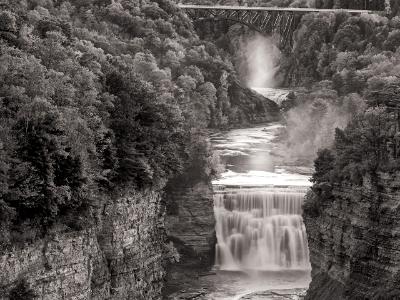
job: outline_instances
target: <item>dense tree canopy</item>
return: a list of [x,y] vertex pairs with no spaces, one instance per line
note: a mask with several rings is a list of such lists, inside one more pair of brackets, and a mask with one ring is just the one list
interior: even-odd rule
[[[246,0],[219,0],[216,4],[223,5],[238,5],[274,7],[304,7],[329,8],[360,9],[381,10],[385,10],[385,5],[389,5],[388,1],[382,0],[314,0]],[[203,0],[184,0],[183,3],[198,4],[203,4],[216,5],[215,1]],[[398,0],[392,0],[393,4]]]
[[[191,163],[201,164],[199,178],[212,175],[210,168],[211,154],[203,131],[208,127],[224,127],[236,123],[241,111],[230,99],[229,90],[235,78],[233,67],[212,43],[201,41],[195,33],[188,17],[170,0],[118,1],[104,0],[66,1],[44,0],[3,1],[0,11],[0,202],[1,244],[6,245],[13,239],[32,239],[58,222],[70,228],[79,228],[90,223],[93,208],[98,204],[98,192],[112,192],[125,187],[140,189],[161,189],[167,180],[189,167]],[[32,233],[31,227],[40,229]]]
[[[343,13],[337,14],[308,14],[303,17],[300,26],[294,35],[295,43],[292,53],[288,54],[284,60],[280,71],[284,74],[289,74],[287,84],[298,86],[308,86],[315,93],[322,90],[316,81],[327,82],[336,95],[335,105],[343,107],[350,113],[343,126],[337,132],[332,151],[336,161],[335,178],[340,178],[359,184],[363,174],[380,171],[388,170],[388,165],[392,165],[394,170],[397,163],[398,149],[396,112],[399,105],[399,94],[400,82],[398,76],[398,72],[400,65],[400,57],[398,37],[398,21],[399,17],[372,15],[351,16]],[[317,171],[315,180],[325,181],[325,177]],[[329,104],[333,101],[324,96],[324,102]],[[302,102],[316,102],[311,97]],[[349,121],[349,126],[345,126]]]
[[[112,192],[127,186],[139,189],[162,188],[166,182],[182,171],[196,173],[198,181],[214,174],[211,155],[203,130],[208,127],[224,127],[250,120],[251,110],[261,111],[259,104],[240,101],[235,69],[229,58],[240,41],[231,37],[249,31],[236,27],[216,38],[216,44],[225,50],[221,50],[212,42],[199,39],[189,18],[170,0],[117,1],[105,0],[66,1],[44,0],[25,0],[17,1],[3,1],[0,12],[0,207],[1,237],[4,245],[30,231],[24,228],[40,228],[41,234],[56,222],[78,229],[90,219],[98,200],[98,192]],[[400,35],[400,19],[396,15],[396,1],[392,1],[392,14],[387,16],[370,15],[352,16],[345,14],[306,14],[294,36],[294,49],[281,58],[280,76],[286,85],[298,85],[310,88],[296,99],[312,117],[310,123],[331,131],[337,126],[334,116],[348,116],[357,111],[363,113],[367,106],[396,105],[400,83],[398,79]],[[264,5],[309,6],[310,1],[270,1]],[[361,123],[355,121],[352,132],[344,131],[343,136],[356,132]],[[338,2],[323,1],[322,6],[339,6]],[[326,141],[315,139],[312,144],[318,146]],[[364,117],[373,122],[376,113]],[[389,136],[380,140],[385,141],[395,133],[388,129]],[[371,151],[382,151],[372,147],[365,147]],[[351,139],[337,139],[336,144]],[[372,166],[361,167],[362,173]],[[352,163],[345,154],[343,160]],[[261,5],[255,1],[248,5]],[[387,159],[379,154],[378,159]]]

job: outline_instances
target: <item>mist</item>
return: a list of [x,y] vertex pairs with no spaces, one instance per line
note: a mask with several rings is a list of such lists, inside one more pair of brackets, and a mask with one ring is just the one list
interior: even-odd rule
[[275,75],[279,67],[280,51],[271,37],[265,37],[260,34],[256,34],[255,36],[249,38],[241,44],[242,55],[244,56],[244,61],[242,65],[242,70],[244,67],[245,78],[247,85],[252,88],[271,88],[276,86]]
[[[287,141],[285,155],[288,158],[294,157],[311,163],[315,158],[319,149],[332,147],[336,128],[344,129],[350,118],[349,114],[339,106],[323,103],[308,103],[294,108],[287,113],[286,120],[287,125],[286,129],[287,135]],[[322,111],[317,113],[315,111],[317,106],[323,106]]]
[[300,96],[298,105],[287,112],[285,116],[286,124],[286,144],[283,152],[285,157],[290,161],[290,158],[300,159],[311,164],[316,157],[318,150],[331,147],[334,142],[336,128],[344,129],[357,112],[365,110],[365,102],[355,93],[341,99],[332,90],[329,96],[326,90],[322,90],[318,94],[312,93]]

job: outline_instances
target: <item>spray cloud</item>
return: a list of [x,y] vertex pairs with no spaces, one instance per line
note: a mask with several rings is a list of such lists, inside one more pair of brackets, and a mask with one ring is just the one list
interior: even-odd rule
[[344,129],[352,118],[358,113],[366,109],[364,100],[357,94],[350,94],[340,99],[336,92],[317,85],[314,92],[301,94],[298,94],[297,105],[286,113],[285,117],[287,126],[286,129],[287,136],[284,154],[286,158],[302,159],[311,163],[315,158],[318,150],[331,147],[334,143],[335,131],[336,128]]
[[278,68],[278,63],[280,56],[280,51],[275,45],[272,38],[267,37],[257,34],[250,38],[244,43],[242,45],[242,49],[245,59],[246,81],[248,86],[254,88],[270,88],[275,86],[275,74]]

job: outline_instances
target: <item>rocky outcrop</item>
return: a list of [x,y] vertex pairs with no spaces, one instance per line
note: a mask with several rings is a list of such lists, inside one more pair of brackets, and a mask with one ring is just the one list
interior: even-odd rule
[[165,273],[164,263],[165,251],[165,240],[163,224],[163,211],[158,193],[147,192],[130,194],[119,198],[115,201],[109,200],[99,211],[98,222],[97,226],[86,230],[75,232],[62,232],[58,230],[33,244],[0,255],[0,299],[6,299],[9,292],[20,278],[24,278],[41,300],[70,299],[160,299]]
[[[2,299],[7,299],[8,292],[18,280],[21,277],[25,278],[38,296],[42,299],[60,299],[63,297],[66,299],[89,299],[91,292],[91,280],[93,273],[94,265],[104,261],[93,230],[86,231],[60,234],[55,234],[22,249],[8,252],[0,257],[0,263],[2,272],[0,272],[1,291]],[[102,269],[102,273],[98,267],[97,273],[103,275],[104,289],[109,290],[106,284],[110,277],[107,268]]]
[[231,102],[232,107],[237,107],[239,111],[237,123],[240,124],[249,124],[266,123],[280,120],[280,109],[278,105],[273,101],[269,99],[264,97],[250,89],[245,87],[237,80],[232,80],[232,84],[229,88],[228,92]]
[[306,299],[330,300],[335,299],[400,299],[399,285],[400,281],[400,179],[399,175],[380,174],[373,177],[364,177],[362,186],[356,186],[344,183],[333,187],[324,187],[331,195],[322,199],[311,193],[306,197],[305,207],[317,207],[315,210],[305,209],[304,218],[308,236],[312,268],[312,282],[308,291]]
[[299,300],[304,299],[304,298],[306,291],[305,289],[293,289],[289,290],[272,290],[261,292],[256,292],[240,297],[239,300],[251,300],[264,299],[285,300]]
[[168,269],[168,278],[165,293],[167,295],[182,289],[185,285],[192,286],[194,278],[211,267],[214,261],[215,233],[215,222],[213,208],[213,196],[211,186],[201,181],[192,187],[181,188],[177,188],[167,194],[167,202],[166,227],[168,238],[174,245],[180,255],[180,261],[175,264],[171,264]]

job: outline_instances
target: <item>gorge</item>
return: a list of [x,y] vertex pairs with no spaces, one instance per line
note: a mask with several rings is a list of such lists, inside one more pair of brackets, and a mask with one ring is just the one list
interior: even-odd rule
[[[279,44],[274,36],[266,37],[239,22],[207,20],[199,26],[173,0],[2,0],[0,8],[0,299],[14,300],[53,299],[311,299],[399,299],[399,204],[400,128],[398,108],[400,89],[400,1],[368,1],[368,8],[381,11],[364,14],[335,11],[303,14],[289,35],[291,43]],[[214,3],[224,5],[305,7],[362,9],[366,1],[251,0],[222,2]],[[202,0],[194,0],[192,4],[204,4]]]

